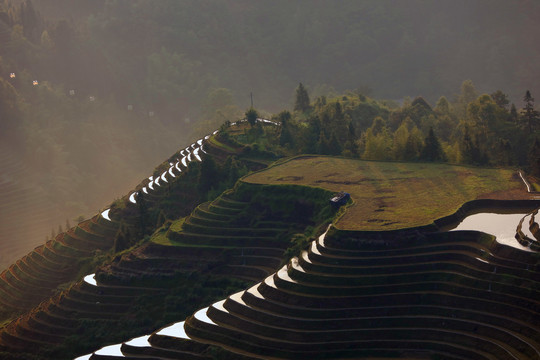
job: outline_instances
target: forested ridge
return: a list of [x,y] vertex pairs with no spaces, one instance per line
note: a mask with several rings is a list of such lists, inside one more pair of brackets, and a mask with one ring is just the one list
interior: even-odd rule
[[[238,1],[52,0],[48,1],[4,0],[0,3],[0,131],[2,151],[26,177],[3,171],[3,182],[34,189],[30,202],[41,202],[42,226],[33,234],[19,234],[36,245],[77,216],[90,216],[112,198],[125,193],[157,163],[176,150],[179,143],[242,117],[253,93],[254,107],[266,116],[294,106],[297,83],[304,82],[314,103],[309,110],[294,112],[289,125],[283,125],[285,152],[306,151],[379,159],[416,160],[431,158],[421,151],[432,134],[439,142],[446,161],[479,164],[526,165],[534,138],[518,119],[526,90],[538,97],[540,50],[534,45],[540,40],[537,23],[540,5],[532,1],[407,1],[341,1],[337,4],[323,1]],[[37,216],[28,211],[20,223],[8,220],[19,232]],[[509,104],[500,104],[481,95],[493,94],[500,88]],[[474,92],[465,96],[459,84],[467,78]],[[287,132],[302,136],[292,143],[286,139]],[[21,240],[11,235],[1,242]],[[395,102],[374,99],[400,99]]]

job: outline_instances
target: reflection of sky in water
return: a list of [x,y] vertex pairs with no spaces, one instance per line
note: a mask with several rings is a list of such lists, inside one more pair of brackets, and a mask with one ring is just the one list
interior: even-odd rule
[[151,345],[148,341],[150,335],[146,335],[144,336],[132,339],[124,344],[136,347],[150,347]]
[[95,274],[91,274],[84,277],[84,281],[89,284],[95,286],[97,286],[97,283],[95,279]]
[[184,321],[182,321],[162,329],[156,334],[159,335],[168,336],[180,338],[189,339],[189,338],[186,334],[184,328]]
[[[478,213],[467,217],[452,230],[470,230],[481,231],[495,236],[497,241],[497,242],[523,250],[528,250],[528,248],[522,246],[515,238],[516,230],[520,220],[526,215],[526,213],[510,214],[484,213]],[[532,236],[529,233],[527,224],[524,224],[528,221],[528,217],[524,222],[522,230],[527,236]]]
[[121,344],[117,344],[115,345],[111,345],[103,348],[95,352],[96,355],[100,355],[117,356],[123,357],[123,353],[121,351]]
[[205,308],[200,310],[196,313],[195,313],[194,317],[201,321],[214,325],[217,325],[208,317],[207,312],[208,308]]
[[101,214],[102,217],[109,221],[111,221],[110,217],[109,216],[110,209],[106,209],[108,210],[103,211]]

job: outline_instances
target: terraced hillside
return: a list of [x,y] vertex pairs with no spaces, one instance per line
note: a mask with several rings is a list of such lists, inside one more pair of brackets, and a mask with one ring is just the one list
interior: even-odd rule
[[[538,318],[538,253],[534,250],[535,213],[521,222],[530,224],[526,233],[521,225],[522,250],[497,243],[492,236],[477,232],[434,233],[439,219],[458,211],[464,202],[480,199],[530,199],[511,170],[466,168],[441,165],[365,162],[348,159],[310,156],[288,160],[246,177],[213,201],[200,203],[200,184],[211,158],[218,163],[225,163],[229,154],[246,155],[243,149],[209,136],[181,150],[155,169],[154,173],[138,187],[95,218],[63,233],[42,250],[48,254],[47,265],[35,270],[30,260],[18,262],[5,278],[12,305],[25,304],[14,312],[33,308],[0,329],[0,350],[7,354],[26,354],[44,359],[69,359],[109,343],[115,343],[80,359],[144,358],[148,359],[341,358],[539,359]],[[336,214],[327,201],[334,190],[350,190],[353,201],[329,232],[310,244],[306,241]],[[102,264],[94,274],[82,273],[86,268],[71,258],[100,260]],[[259,160],[250,153],[241,159],[257,170],[269,160]],[[24,303],[32,288],[45,300]],[[416,218],[413,204],[416,197],[426,198]],[[308,159],[295,170],[282,170]],[[70,272],[68,278],[55,277]],[[45,276],[34,276],[39,269]]]
[[[249,185],[247,190],[241,186],[234,191],[228,191],[212,202],[202,204],[187,217],[164,227],[153,235],[153,241],[123,255],[100,269],[95,276],[90,276],[75,284],[58,296],[42,303],[29,313],[8,325],[0,334],[0,344],[4,350],[12,352],[28,351],[35,353],[57,354],[55,347],[65,347],[71,335],[76,333],[80,339],[93,338],[95,327],[85,328],[89,322],[103,326],[110,324],[127,334],[118,324],[129,324],[130,318],[141,316],[141,304],[157,308],[168,308],[167,302],[152,299],[167,299],[171,302],[180,301],[170,294],[178,291],[181,297],[186,295],[186,286],[193,286],[197,279],[204,281],[205,276],[230,280],[220,280],[231,289],[239,288],[230,279],[238,279],[245,282],[236,282],[245,287],[258,281],[275,272],[282,265],[285,250],[291,245],[290,238],[293,233],[303,231],[307,225],[316,225],[313,221],[321,210],[325,214],[332,214],[326,200],[330,194],[322,190],[296,187],[289,188],[285,197],[282,189],[267,189],[267,194],[256,201],[249,202],[241,200],[255,189]],[[267,197],[273,197],[275,204],[277,197],[288,198],[293,208],[303,206],[306,194],[310,195],[310,206],[303,211],[310,211],[310,217],[299,217],[294,221],[289,221],[288,213],[277,209],[272,210],[267,201]],[[155,314],[160,311],[142,309],[143,312]],[[84,347],[74,348],[70,351],[82,351]],[[224,292],[218,292],[218,299]]]
[[[253,212],[249,203],[225,194],[212,203],[203,204],[186,219],[179,220],[180,228],[171,227],[170,221],[161,229],[167,229],[168,247],[153,242],[117,257],[95,275],[99,282],[80,281],[75,283],[96,257],[105,259],[112,249],[118,252],[119,236],[133,238],[142,228],[143,210],[148,228],[164,213],[166,218],[181,216],[199,201],[196,175],[200,172],[196,165],[209,155],[222,163],[237,150],[230,150],[218,141],[201,146],[208,136],[181,150],[155,169],[154,174],[144,181],[132,192],[92,219],[81,223],[38,248],[14,264],[2,275],[3,307],[5,317],[32,309],[0,330],[0,350],[10,353],[26,352],[52,358],[63,357],[74,333],[80,338],[89,337],[96,342],[92,329],[106,324],[132,323],[131,314],[138,311],[150,299],[170,297],[171,285],[195,271],[251,281],[258,281],[276,270],[281,263],[284,250],[291,244],[284,234],[303,229],[301,222],[266,221],[260,217],[255,223],[247,224],[247,212]],[[250,247],[245,242],[251,233],[260,234],[259,241],[267,241],[263,246],[254,241]],[[223,288],[238,289],[233,280],[222,281]],[[265,164],[249,160],[250,165],[259,168]],[[213,245],[204,241],[229,242]],[[82,351],[75,346],[72,351]],[[89,321],[94,327],[88,327]]]
[[150,359],[220,359],[379,358],[504,359],[540,359],[540,304],[538,300],[540,280],[539,255],[498,244],[492,236],[476,232],[430,233],[414,238],[364,238],[360,232],[356,238],[342,238],[338,234],[322,236],[298,257],[262,282],[199,311],[185,321],[159,330],[148,336],[97,351],[89,359],[108,359],[144,357]]
[[[42,243],[44,238],[50,231],[51,224],[57,224],[59,220],[51,212],[49,200],[45,191],[38,187],[30,184],[31,172],[23,166],[16,153],[4,144],[0,144],[0,197],[2,201],[0,205],[0,258],[0,270],[3,270],[31,249]],[[33,226],[24,226],[23,224],[31,222]]]
[[81,259],[92,256],[96,251],[108,250],[113,244],[113,239],[119,225],[112,221],[104,219],[101,215],[97,215],[91,219],[83,222],[65,232],[60,234],[54,239],[38,247],[14,263],[0,274],[0,303],[4,312],[10,312],[17,313],[32,308],[48,297],[54,294],[54,290],[61,284],[73,279],[78,273]]

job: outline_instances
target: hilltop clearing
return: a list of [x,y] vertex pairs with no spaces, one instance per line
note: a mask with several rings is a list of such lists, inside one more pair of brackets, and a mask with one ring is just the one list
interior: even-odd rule
[[354,202],[335,225],[339,228],[349,230],[380,231],[414,227],[431,224],[435,220],[453,214],[466,202],[478,199],[529,199],[525,186],[514,170],[489,168],[467,167],[446,164],[430,163],[377,162],[322,156],[300,156],[245,177],[243,182],[265,184],[290,184],[314,186],[333,191],[344,191],[350,193]]

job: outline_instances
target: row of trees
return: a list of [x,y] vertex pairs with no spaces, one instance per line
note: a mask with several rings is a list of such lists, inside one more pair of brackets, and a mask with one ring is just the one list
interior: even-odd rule
[[372,160],[435,161],[446,161],[454,163],[503,166],[528,166],[534,174],[539,170],[535,164],[535,159],[540,158],[540,154],[535,154],[535,140],[540,128],[540,117],[538,111],[534,110],[534,99],[528,90],[525,95],[523,108],[518,111],[515,105],[510,103],[507,96],[499,90],[491,94],[479,94],[470,80],[463,82],[460,94],[451,102],[443,95],[433,108],[422,96],[413,100],[405,99],[402,104],[375,100],[354,92],[330,99],[320,96],[310,103],[307,89],[301,84],[297,87],[293,112],[285,110],[275,116],[275,120],[282,124],[276,142],[287,153],[314,153],[355,157]]

